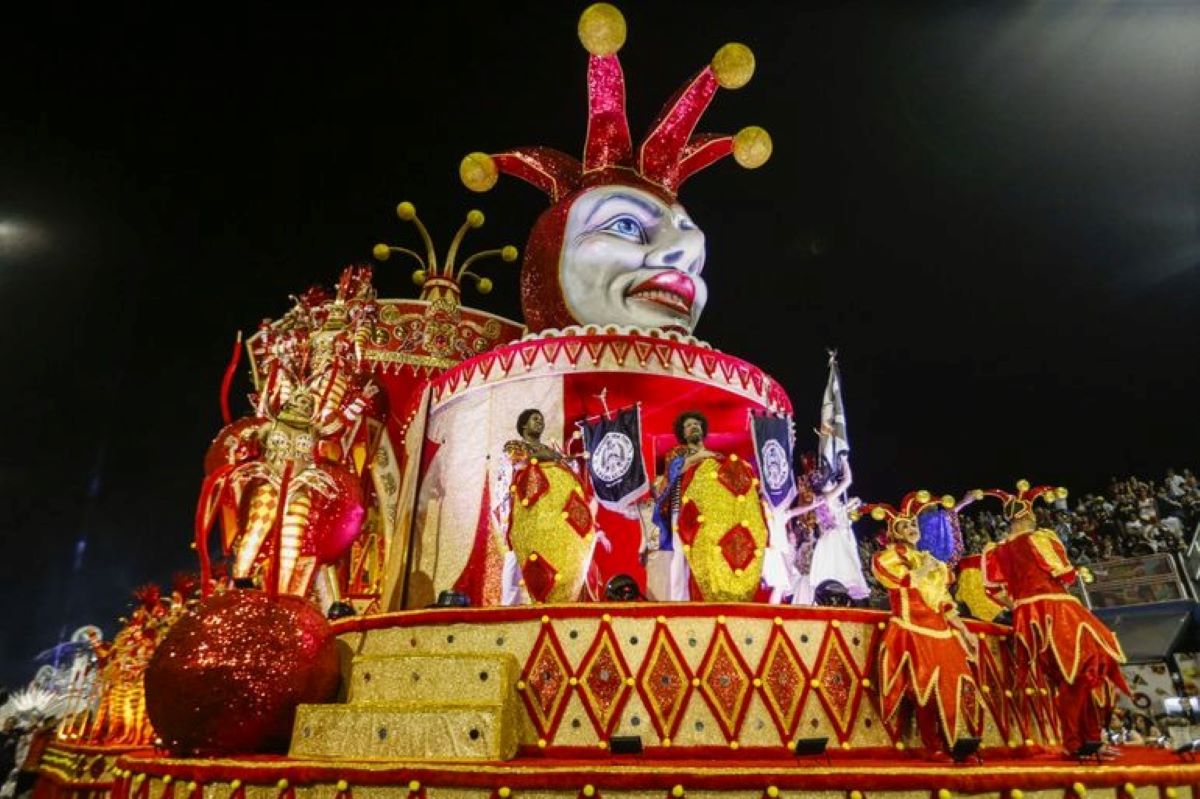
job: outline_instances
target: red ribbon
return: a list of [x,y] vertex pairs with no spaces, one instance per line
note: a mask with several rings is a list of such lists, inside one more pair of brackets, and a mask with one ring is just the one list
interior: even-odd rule
[[229,403],[229,394],[232,382],[240,359],[242,339],[240,330],[236,337],[231,357],[224,374],[221,386],[220,402],[222,417],[224,425],[228,425],[232,422],[232,418]]
[[[208,549],[208,537],[217,514],[216,510],[221,503],[226,486],[226,477],[234,467],[231,463],[217,468],[212,474],[205,478],[197,506],[194,523],[194,536],[195,546],[200,565],[201,597],[208,597],[211,593],[211,565]],[[215,493],[217,500],[212,499]]]

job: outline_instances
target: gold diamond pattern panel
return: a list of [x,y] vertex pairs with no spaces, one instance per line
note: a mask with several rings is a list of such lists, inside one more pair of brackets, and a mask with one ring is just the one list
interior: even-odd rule
[[[597,604],[554,607],[415,611],[340,624],[343,642],[359,654],[352,679],[352,696],[369,704],[411,691],[413,666],[425,655],[511,654],[519,665],[515,670],[519,743],[525,747],[595,747],[614,735],[641,734],[646,746],[727,746],[735,742],[742,748],[785,746],[794,738],[826,736],[850,747],[893,745],[901,733],[878,719],[873,683],[876,627],[886,616],[871,611],[683,603]],[[988,628],[983,684],[992,689],[979,695],[985,741],[1042,739],[1041,726],[1031,717],[1044,696],[1004,695],[1009,665],[1001,650],[1003,640]],[[463,674],[445,680],[479,692],[492,682],[480,680],[479,670],[462,665]],[[416,656],[405,665],[373,659],[390,653]],[[1009,724],[1007,731],[997,724],[995,707]]]
[[768,710],[783,740],[794,739],[798,716],[808,690],[810,678],[800,659],[799,655],[780,624],[774,627],[769,638],[765,655],[760,663],[757,678]]
[[728,739],[736,740],[752,684],[752,678],[729,633],[727,626],[718,619],[718,628],[699,674],[700,691],[708,702]]
[[651,720],[660,737],[670,739],[676,734],[677,726],[692,690],[692,678],[681,653],[665,624],[661,624],[655,629],[641,673],[637,681],[645,704],[651,714]]
[[633,688],[634,680],[617,644],[611,626],[605,623],[592,649],[581,664],[578,681],[578,687],[586,707],[600,735],[607,737],[611,734],[622,708]]
[[862,678],[856,670],[848,648],[837,628],[831,626],[826,633],[824,643],[815,668],[812,683],[837,731],[839,742],[846,742],[849,738],[852,724],[862,692]]
[[518,686],[538,732],[545,738],[549,738],[556,729],[564,702],[570,690],[571,671],[553,630],[549,624],[543,624],[543,629],[534,647],[521,682]]

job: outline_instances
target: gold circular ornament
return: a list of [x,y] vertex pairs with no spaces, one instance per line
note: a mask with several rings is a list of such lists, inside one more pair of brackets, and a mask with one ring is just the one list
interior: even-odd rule
[[589,53],[596,56],[607,56],[618,52],[625,43],[627,32],[626,22],[620,10],[608,3],[595,3],[583,11],[578,22],[577,31],[580,42]]
[[473,152],[464,157],[460,163],[459,171],[460,179],[469,190],[482,193],[492,189],[498,180],[499,172],[494,160],[490,155],[480,152]]
[[718,83],[722,88],[733,90],[743,87],[751,80],[755,70],[755,58],[750,48],[743,44],[737,43],[727,43],[718,50],[711,61],[711,67]]

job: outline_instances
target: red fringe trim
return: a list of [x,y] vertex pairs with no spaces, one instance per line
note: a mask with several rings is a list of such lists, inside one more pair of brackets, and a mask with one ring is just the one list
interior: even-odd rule
[[173,778],[171,781],[165,783],[161,794],[160,799],[174,799],[175,789],[175,781]]

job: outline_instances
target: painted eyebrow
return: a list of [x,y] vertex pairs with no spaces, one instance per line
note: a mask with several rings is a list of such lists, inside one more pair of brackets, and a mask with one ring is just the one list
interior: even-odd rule
[[658,207],[636,196],[629,194],[620,193],[611,195],[600,202],[589,215],[583,224],[589,224],[593,217],[605,206],[610,202],[619,200],[629,202],[637,206],[644,212],[656,220],[661,218],[663,212]]

